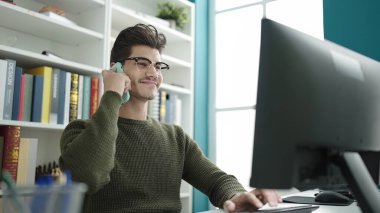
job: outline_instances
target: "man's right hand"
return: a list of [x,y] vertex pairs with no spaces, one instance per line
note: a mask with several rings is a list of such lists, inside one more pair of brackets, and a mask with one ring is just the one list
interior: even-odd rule
[[109,91],[113,91],[119,93],[122,97],[123,95],[123,94],[129,90],[130,90],[130,82],[131,82],[129,78],[124,72],[122,73],[117,73],[115,72],[115,68],[114,68],[110,70],[103,70],[102,72],[104,88],[104,92]]

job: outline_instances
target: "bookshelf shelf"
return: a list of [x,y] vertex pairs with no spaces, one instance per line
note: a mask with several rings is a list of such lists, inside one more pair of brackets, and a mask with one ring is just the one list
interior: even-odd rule
[[29,122],[23,121],[4,120],[0,120],[0,125],[4,125],[19,126],[23,128],[35,129],[50,130],[63,130],[65,127],[65,125],[52,124],[46,123]]
[[160,88],[161,89],[169,91],[175,93],[179,94],[188,95],[192,94],[192,92],[188,89],[172,85],[171,85],[164,83],[163,83]]
[[30,10],[14,5],[0,1],[0,14],[2,14],[2,17],[8,17],[6,18],[0,18],[0,26],[17,31],[23,32],[29,34],[43,38],[48,40],[52,40],[58,42],[69,45],[76,45],[80,43],[95,42],[99,42],[105,37],[100,33],[78,26],[74,26],[62,23],[58,21],[49,18],[45,16],[34,11]]
[[182,198],[186,198],[190,197],[190,193],[180,193],[180,197]]
[[173,68],[188,68],[188,69],[192,67],[191,63],[188,62],[165,54],[162,54],[162,60],[165,61],[166,61],[171,64],[169,65]]
[[11,58],[16,60],[18,65],[26,67],[36,67],[45,65],[55,67],[59,67],[66,70],[75,70],[79,72],[77,73],[88,75],[101,73],[99,72],[103,69],[83,64],[82,64],[62,59],[62,60],[49,57],[41,54],[37,54],[29,51],[24,50],[3,45],[0,44],[0,58]]

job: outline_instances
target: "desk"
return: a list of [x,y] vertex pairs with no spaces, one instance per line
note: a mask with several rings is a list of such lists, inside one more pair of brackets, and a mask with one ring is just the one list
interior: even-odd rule
[[[358,207],[356,202],[353,202],[351,205],[347,206],[336,206],[320,205],[320,207],[316,210],[311,213],[362,213],[362,212],[359,207]],[[288,195],[282,197],[293,196],[307,196],[314,197],[314,194],[318,192],[317,190],[308,190],[310,191],[301,192]],[[211,211],[200,212],[203,213],[226,213],[222,210],[209,210]]]

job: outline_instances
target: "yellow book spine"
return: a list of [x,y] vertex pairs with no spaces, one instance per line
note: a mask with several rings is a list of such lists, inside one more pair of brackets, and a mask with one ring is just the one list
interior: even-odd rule
[[49,123],[50,115],[50,108],[51,100],[50,102],[51,96],[51,83],[52,73],[52,69],[51,67],[43,66],[44,67],[39,67],[32,69],[26,71],[26,73],[34,75],[39,75],[43,76],[43,92],[42,105],[41,122],[44,123]]
[[71,78],[71,84],[70,99],[70,103],[69,118],[69,122],[70,122],[77,119],[78,100],[78,92],[79,76],[78,74],[72,73]]
[[27,138],[20,138],[19,157],[17,172],[17,177],[16,184],[20,185],[24,185],[26,184],[27,172],[27,160],[28,156],[29,142]]
[[166,98],[167,94],[166,91],[161,91],[160,94],[161,98],[160,99],[160,119],[158,119],[162,122],[165,122],[166,110]]

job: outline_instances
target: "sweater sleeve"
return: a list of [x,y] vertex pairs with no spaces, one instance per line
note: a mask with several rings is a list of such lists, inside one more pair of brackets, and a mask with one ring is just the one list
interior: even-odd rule
[[121,97],[117,92],[107,91],[103,95],[97,110],[93,115],[91,119],[87,121],[79,120],[72,121],[64,130],[60,140],[61,155],[59,161],[60,165],[63,170],[69,170],[71,173],[74,181],[83,182],[87,184],[89,188],[88,193],[93,193],[97,191],[110,181],[110,173],[114,166],[115,146],[116,146],[115,142],[118,134],[118,128],[117,124],[118,118],[118,113],[121,103]]
[[234,176],[227,174],[221,170],[213,163],[208,159],[206,158],[198,146],[189,136],[185,135],[186,146],[185,149],[185,158],[183,179],[208,196],[212,204],[217,207],[222,208],[225,201],[229,199],[233,196],[238,193],[247,192],[244,188],[238,181]]

